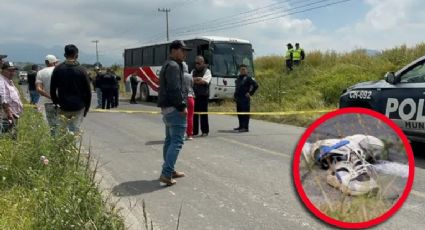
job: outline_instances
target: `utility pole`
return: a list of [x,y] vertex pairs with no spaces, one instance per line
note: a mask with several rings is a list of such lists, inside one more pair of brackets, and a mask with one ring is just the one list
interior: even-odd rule
[[96,44],[96,62],[98,65],[99,61],[98,50],[98,46],[99,40],[93,40],[92,42]]
[[161,12],[165,12],[166,14],[166,36],[168,42],[169,40],[169,28],[168,17],[168,13],[172,10],[168,8],[159,9],[158,7],[158,11]]

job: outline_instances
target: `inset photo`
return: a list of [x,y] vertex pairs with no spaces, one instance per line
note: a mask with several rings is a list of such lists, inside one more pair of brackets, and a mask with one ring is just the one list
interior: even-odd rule
[[406,137],[400,129],[390,120],[383,115],[373,111],[365,109],[350,108],[336,111],[325,115],[308,128],[298,143],[294,159],[293,171],[296,188],[303,202],[315,215],[332,225],[349,228],[368,227],[381,223],[397,211],[405,200],[412,187],[414,174],[414,162],[412,150]]

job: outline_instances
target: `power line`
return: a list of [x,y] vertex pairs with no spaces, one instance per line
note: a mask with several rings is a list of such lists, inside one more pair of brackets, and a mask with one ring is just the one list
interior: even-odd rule
[[[225,30],[245,26],[262,22],[276,19],[296,14],[307,12],[326,7],[339,4],[345,3],[353,0],[341,0],[313,7],[311,6],[326,2],[331,0],[321,0],[288,9],[285,13],[271,11],[267,14],[262,14],[264,15],[244,19],[242,20],[231,22],[226,23],[219,26],[211,26],[208,28],[204,28],[196,30],[188,30],[183,32],[177,33],[178,37],[181,37],[190,35],[194,35],[207,32],[211,32]],[[156,41],[165,34],[163,33],[152,35],[151,39],[144,43],[144,44]],[[247,11],[237,14],[240,15],[245,13],[249,11]],[[309,2],[304,0],[305,1],[298,1],[298,3],[305,2]],[[216,19],[203,23],[207,23],[218,19]],[[266,8],[266,6],[260,8],[262,9]],[[255,11],[254,9],[249,12]],[[268,5],[274,5],[273,3]],[[292,1],[289,0],[285,2]],[[270,12],[275,12],[271,14]],[[188,26],[184,28],[191,27]]]
[[[353,0],[341,0],[335,2],[329,3],[322,5],[314,7],[306,8],[308,9],[300,10],[295,12],[283,14],[273,17],[259,20],[251,22],[240,24],[238,25],[225,27],[219,28],[203,31],[204,32],[210,32],[224,30],[235,28],[258,23],[261,22],[272,20],[280,18],[291,15],[307,12],[326,7],[333,5],[341,4],[342,3],[351,1]],[[199,34],[199,32],[197,32],[193,31],[193,32],[185,34],[181,34],[184,35],[190,35]]]
[[299,10],[311,6],[323,3],[329,1],[333,1],[331,0],[322,0],[300,5],[302,6],[293,7],[287,10],[282,15],[282,11],[278,10],[274,10],[261,15],[256,16],[236,21],[229,22],[216,25],[212,25],[208,27],[205,27],[201,29],[196,29],[188,30],[181,32],[175,34],[180,35],[182,35],[196,31],[204,32],[213,31],[217,31],[214,29],[219,28],[226,28],[233,25],[246,24],[244,23],[250,24],[252,24],[248,22],[259,20],[261,21],[265,21],[269,18],[274,16],[275,15],[279,15],[288,16],[287,14],[290,12]]
[[218,22],[224,21],[228,21],[234,18],[241,17],[239,16],[243,15],[259,11],[272,7],[293,1],[294,0],[285,0],[285,1],[274,3],[258,8],[251,10],[245,11],[232,16],[228,16],[217,18],[212,20],[206,21],[199,23],[187,26],[185,26],[173,29],[170,31],[176,31],[183,30],[187,28],[191,28],[199,26],[203,26]]
[[[277,7],[280,5],[290,2],[294,0],[287,0],[276,3],[274,3],[251,10],[245,11],[232,16],[222,17],[196,24],[187,26],[179,27],[180,28],[171,29],[170,32],[174,32],[175,34],[179,34],[179,33],[191,31],[205,28],[207,25],[210,29],[212,24],[214,27],[218,27],[220,25],[228,23],[242,20],[246,18],[252,17],[252,15],[244,15],[255,12],[258,14],[262,11],[267,11],[260,14],[270,13],[270,10],[275,11],[288,7],[288,5]],[[148,43],[156,40],[161,37],[163,33],[153,34],[149,40],[148,38]],[[304,2],[313,1],[311,0],[299,0],[293,4],[296,5]]]

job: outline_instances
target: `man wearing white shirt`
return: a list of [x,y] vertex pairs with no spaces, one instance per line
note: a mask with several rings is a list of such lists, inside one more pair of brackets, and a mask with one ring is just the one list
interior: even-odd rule
[[[208,69],[204,59],[202,56],[197,56],[195,60],[195,67],[192,72],[193,80],[193,84],[194,82],[193,88],[195,96],[195,101],[194,112],[208,112],[209,90],[210,82],[212,78],[211,71]],[[199,119],[200,121],[200,128],[202,133],[201,136],[208,136],[209,128],[208,115],[206,114],[201,115],[195,114],[193,120],[193,134],[194,136],[198,135],[199,131]]]
[[45,63],[47,67],[44,68],[37,73],[36,80],[36,89],[41,96],[42,96],[40,104],[45,107],[45,112],[46,119],[51,129],[52,136],[53,134],[54,136],[57,124],[56,118],[57,120],[57,112],[55,107],[51,99],[50,94],[50,88],[51,76],[54,69],[56,65],[59,61],[54,55],[47,55],[45,59]]

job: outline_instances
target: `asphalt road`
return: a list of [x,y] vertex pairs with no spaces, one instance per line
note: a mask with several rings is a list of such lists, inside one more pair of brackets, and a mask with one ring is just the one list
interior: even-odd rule
[[[83,123],[85,148],[90,149],[95,158],[99,161],[102,186],[106,192],[112,192],[114,199],[118,198],[129,227],[133,229],[139,229],[143,222],[142,199],[146,204],[146,210],[156,229],[176,229],[178,213],[181,206],[180,229],[188,230],[209,229],[213,230],[228,229],[256,229],[260,230],[271,229],[325,229],[331,227],[317,219],[306,209],[299,199],[292,182],[292,160],[293,150],[304,129],[297,127],[255,120],[251,120],[249,133],[239,134],[230,130],[238,124],[235,116],[210,116],[210,135],[185,142],[183,149],[177,162],[176,169],[186,172],[187,177],[179,179],[177,185],[169,187],[161,186],[158,181],[162,162],[162,143],[164,136],[164,127],[160,115],[90,112]],[[419,155],[413,190],[407,201],[399,211],[385,223],[378,226],[377,229],[420,229],[425,223],[423,212],[425,208],[425,159]],[[131,105],[121,101],[120,109],[137,110],[158,110],[153,104]]]

